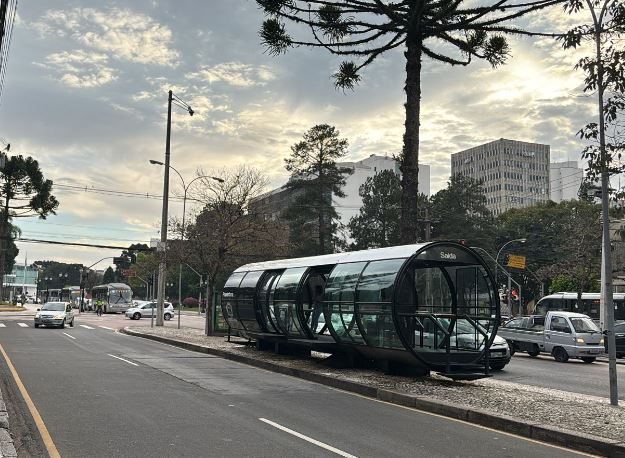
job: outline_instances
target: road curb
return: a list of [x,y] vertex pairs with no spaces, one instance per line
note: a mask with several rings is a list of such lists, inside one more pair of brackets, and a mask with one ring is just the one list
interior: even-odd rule
[[455,419],[559,446],[608,457],[625,457],[625,442],[604,438],[533,422],[525,421],[479,409],[472,408],[397,391],[372,387],[361,383],[337,379],[333,377],[296,368],[285,367],[275,363],[257,360],[253,358],[176,339],[148,334],[126,328],[120,331],[130,335],[165,343],[189,350],[212,355],[271,371],[292,376],[375,399]]

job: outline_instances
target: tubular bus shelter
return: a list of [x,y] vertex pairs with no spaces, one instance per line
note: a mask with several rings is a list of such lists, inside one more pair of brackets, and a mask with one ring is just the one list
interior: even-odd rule
[[493,279],[480,255],[471,249],[455,242],[434,242],[302,258],[278,260],[245,265],[235,270],[224,285],[222,300],[222,312],[232,331],[241,335],[260,339],[273,337],[288,342],[324,342],[351,347],[365,358],[449,373],[483,371],[488,364],[488,350],[494,338],[500,318],[500,306]]

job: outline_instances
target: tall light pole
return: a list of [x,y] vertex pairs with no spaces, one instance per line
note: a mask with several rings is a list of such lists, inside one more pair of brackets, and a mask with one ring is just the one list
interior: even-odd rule
[[166,141],[163,196],[161,229],[159,249],[160,253],[157,298],[157,309],[156,326],[163,326],[163,305],[164,299],[166,263],[165,256],[167,237],[168,209],[169,183],[170,155],[171,123],[171,119],[172,103],[188,111],[189,115],[193,116],[194,112],[192,108],[185,102],[180,99],[170,90],[168,93],[168,107],[167,122]]
[[[212,179],[223,184],[224,180],[218,177],[210,176],[198,176],[186,184],[184,179],[177,169],[170,165],[168,165],[179,177],[182,183],[183,189],[183,211],[182,216],[181,239],[181,244],[185,243],[184,242],[185,228],[186,206],[187,194],[190,187],[196,181],[203,178]],[[179,265],[178,292],[178,297],[179,301],[178,308],[178,329],[180,329],[180,321],[182,302],[181,286],[182,280],[182,261]],[[149,160],[150,164],[165,166],[163,162],[155,160]]]
[[[527,239],[523,238],[514,239],[507,242],[502,245],[497,254],[495,261],[495,272],[494,274],[497,291],[498,289],[497,268],[498,264],[498,260],[499,256],[505,247],[510,244],[517,242],[522,243],[526,243]],[[507,295],[507,300],[509,308],[512,315],[511,293],[510,291],[511,287],[511,278],[509,274],[508,276]]]

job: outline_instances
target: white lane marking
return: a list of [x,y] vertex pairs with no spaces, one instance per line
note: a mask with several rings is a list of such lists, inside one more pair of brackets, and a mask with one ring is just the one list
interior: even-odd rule
[[311,443],[341,456],[348,458],[357,458],[357,457],[341,450],[319,441],[309,437],[290,429],[264,418],[259,418],[259,420],[281,430]]
[[109,327],[103,326],[98,326],[101,328],[109,330],[114,331],[115,329]]
[[95,328],[85,325],[79,325],[82,327],[86,329],[90,329],[91,330],[95,329]]
[[0,327],[3,328],[7,327],[6,326],[4,323],[0,323]]
[[63,334],[70,338],[74,340],[76,340],[76,338],[71,335],[64,332],[63,333]]
[[117,359],[125,362],[132,365],[137,366],[138,366],[138,364],[120,357],[110,354],[107,355]]
[[28,324],[24,323],[20,323],[22,322],[18,323],[17,322],[18,326],[23,327],[29,327]]

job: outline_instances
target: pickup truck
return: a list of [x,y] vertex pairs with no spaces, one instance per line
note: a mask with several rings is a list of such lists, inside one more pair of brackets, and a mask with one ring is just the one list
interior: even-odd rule
[[557,362],[566,362],[570,358],[579,358],[586,363],[591,363],[595,361],[597,356],[604,352],[604,345],[603,334],[589,316],[578,313],[559,311],[550,311],[544,316],[534,315],[514,318],[498,328],[498,336],[506,339],[512,353],[516,351],[525,351],[532,357],[536,357],[542,352],[551,354]]

